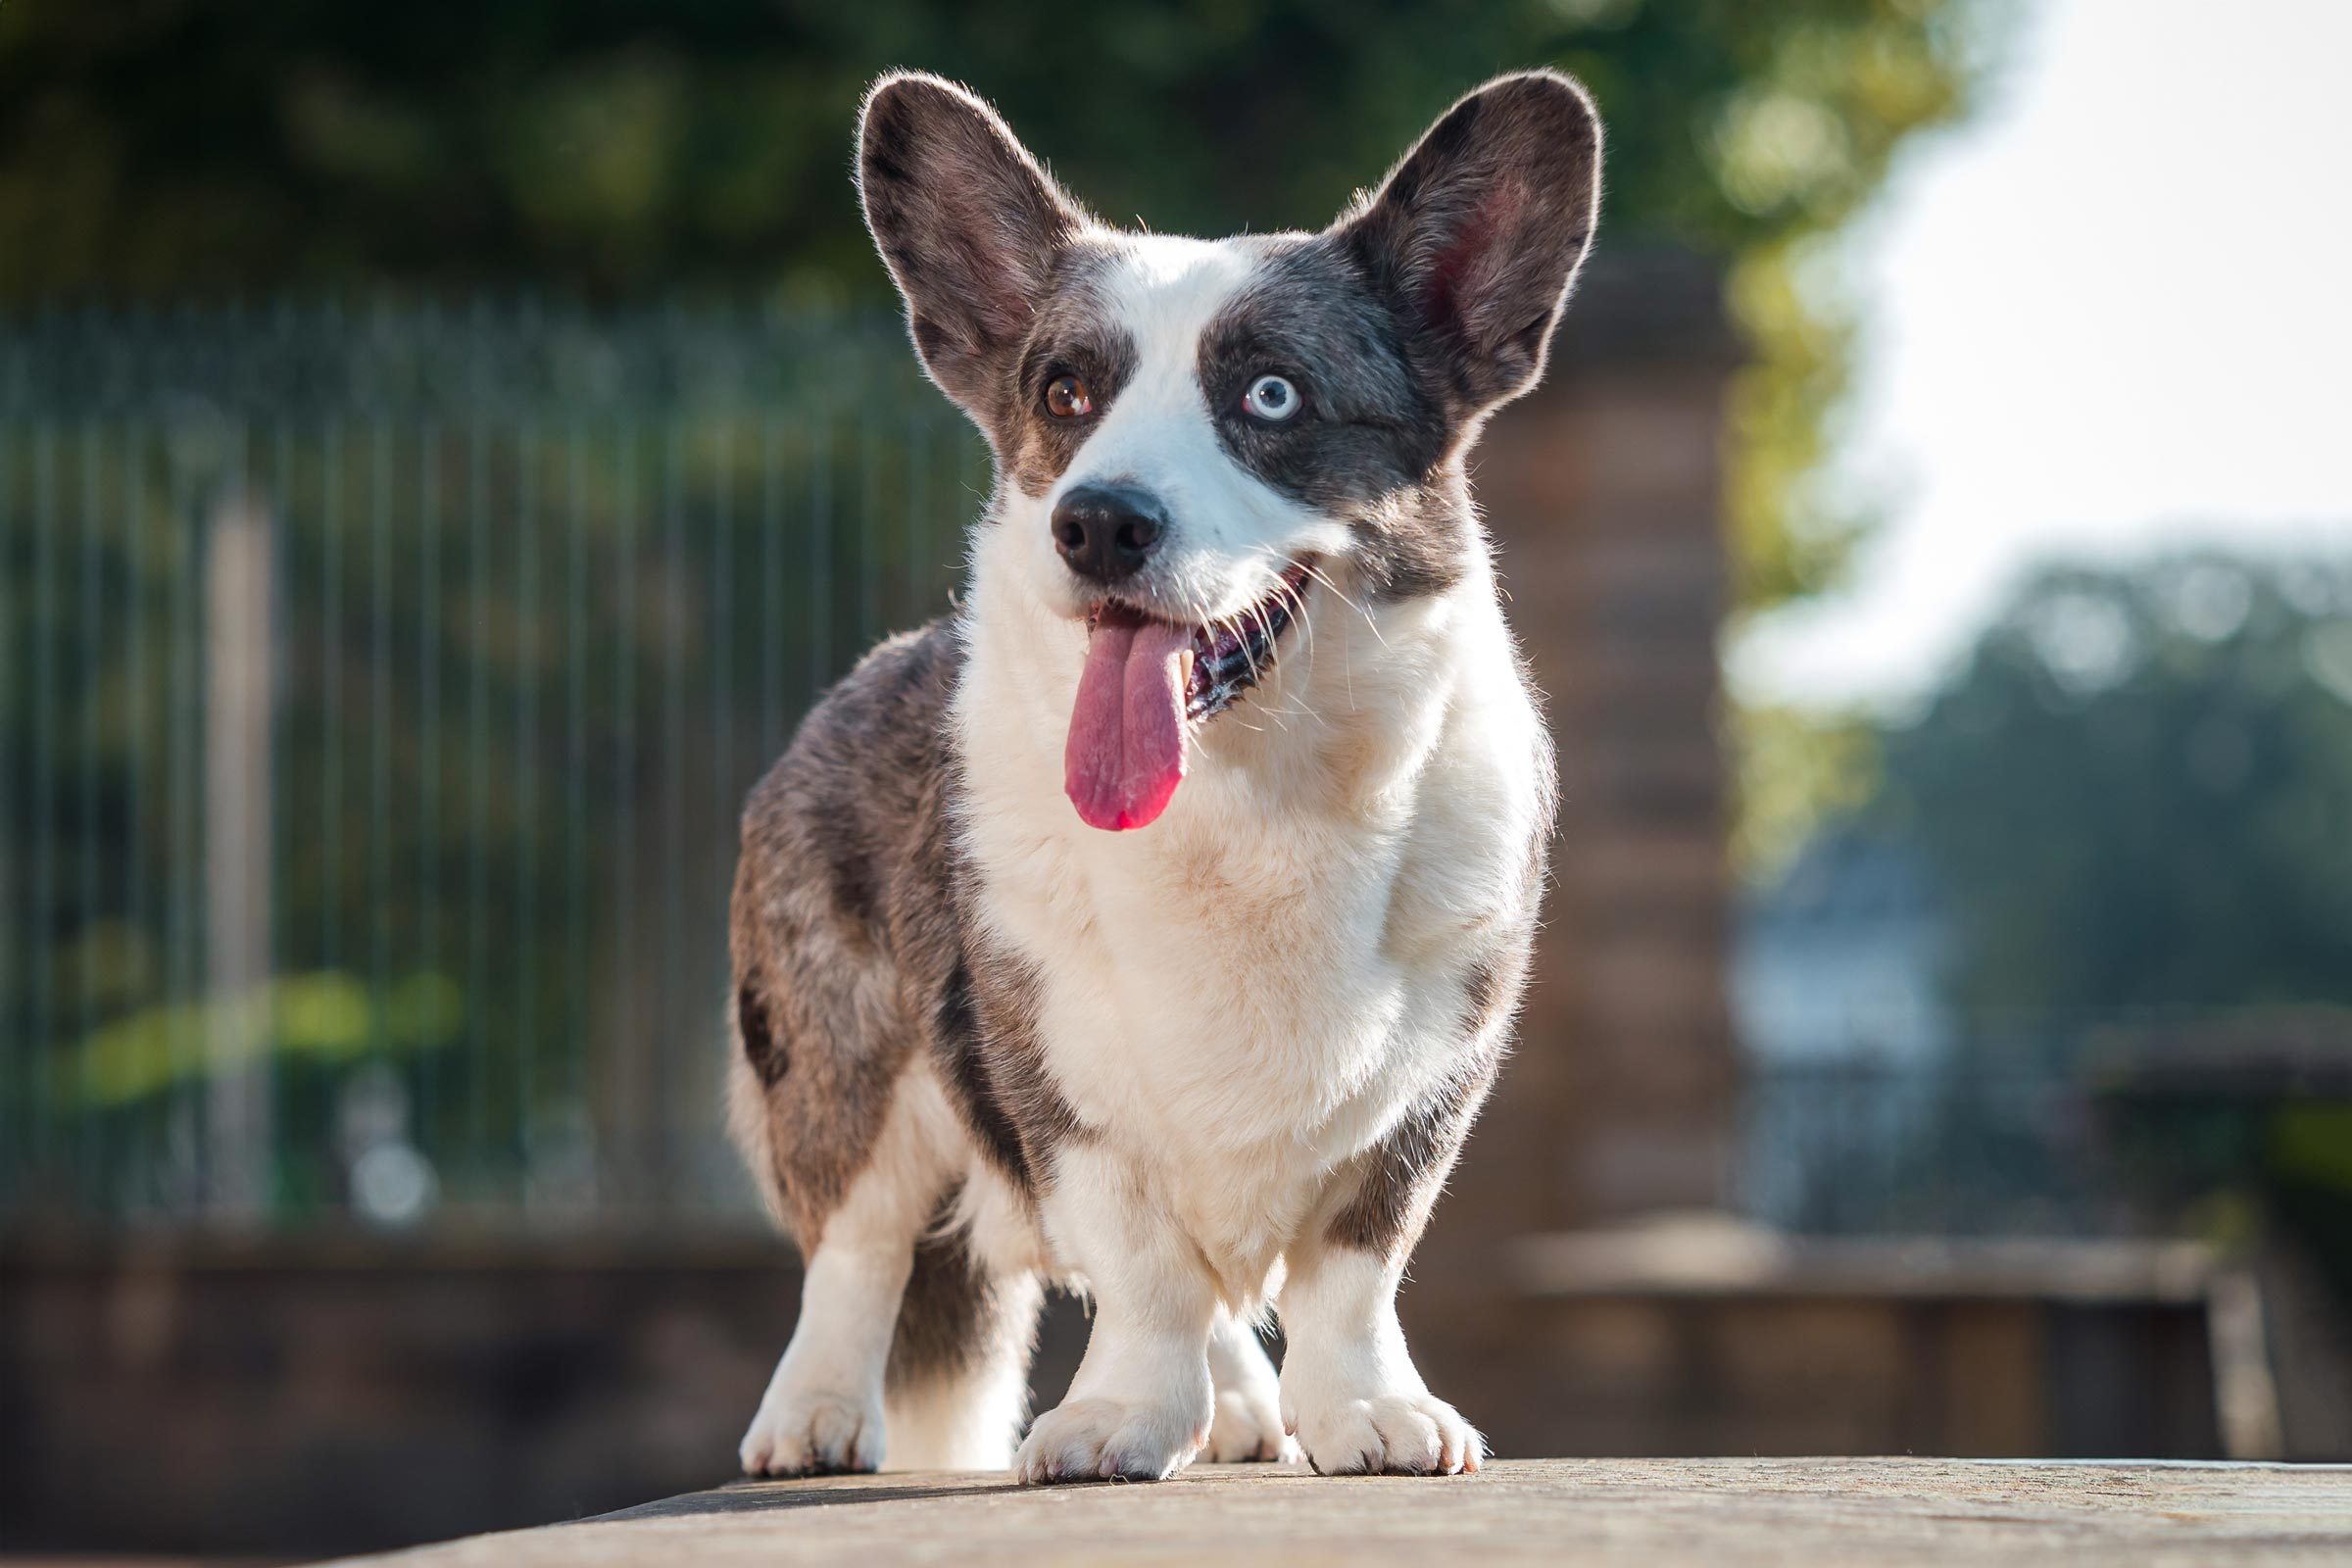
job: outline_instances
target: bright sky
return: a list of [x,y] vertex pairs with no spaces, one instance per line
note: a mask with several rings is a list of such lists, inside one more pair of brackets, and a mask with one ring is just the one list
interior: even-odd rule
[[2057,556],[2128,560],[2193,543],[2271,553],[2352,548],[2352,0],[2025,0],[2023,27],[1976,118],[1907,151],[1879,209],[1857,228],[1850,262],[1866,323],[1841,480],[1882,501],[1884,521],[1836,598],[1777,614],[1730,650],[1731,680],[1742,695],[1813,706],[1899,706],[1918,697],[1965,652],[2007,589],[2034,564]]

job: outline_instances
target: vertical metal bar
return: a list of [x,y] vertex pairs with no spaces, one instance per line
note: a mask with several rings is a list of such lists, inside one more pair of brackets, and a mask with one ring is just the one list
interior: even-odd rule
[[55,463],[56,429],[46,418],[35,428],[32,458],[34,553],[28,624],[33,640],[32,806],[28,821],[32,852],[31,962],[31,1032],[34,1123],[27,1143],[37,1186],[46,1189],[50,1179],[48,1159],[56,1108],[54,1090],[54,988],[57,929],[55,799],[58,767],[55,731],[56,714]]
[[[440,669],[441,640],[439,580],[442,559],[441,433],[437,420],[426,419],[418,434],[418,567],[417,735],[418,774],[416,963],[418,974],[437,977],[441,845]],[[439,1060],[441,1041],[419,1041],[416,1117],[417,1147],[438,1164]]]
[[808,612],[810,674],[808,685],[810,696],[828,684],[833,672],[831,610],[833,601],[832,538],[833,434],[827,415],[820,413],[811,419],[808,453],[810,493],[808,525]]
[[270,864],[272,607],[271,519],[246,475],[242,430],[234,440],[234,469],[211,519],[206,556],[206,857],[210,1073],[207,1127],[211,1171],[207,1204],[216,1219],[238,1225],[261,1218],[269,1200],[268,1015],[264,1004],[270,968]]
[[76,1199],[86,1212],[95,1212],[102,1200],[95,1054],[90,1048],[99,1024],[101,944],[99,935],[99,779],[104,741],[102,609],[101,428],[95,417],[86,417],[79,434],[78,513],[81,536],[79,678],[82,727],[77,816],[78,880],[76,944],[79,969],[78,1077],[73,1088],[76,1105]]
[[171,791],[167,903],[172,933],[170,948],[173,1102],[170,1133],[175,1148],[176,1196],[191,1212],[201,1205],[205,1155],[200,1119],[203,1043],[199,1028],[197,974],[203,944],[197,911],[202,845],[197,821],[203,685],[196,672],[201,647],[198,610],[203,529],[191,471],[174,456],[171,513],[172,623],[170,629]]
[[[343,710],[344,611],[343,515],[345,418],[339,411],[328,417],[322,433],[318,602],[320,621],[318,746],[318,853],[322,893],[319,914],[318,963],[324,972],[342,971],[341,920],[344,892],[342,853],[345,821],[342,770],[345,728]],[[349,348],[337,333],[338,347]]]
[[393,433],[387,420],[379,414],[370,432],[370,721],[368,825],[370,858],[367,904],[372,914],[370,964],[371,1055],[382,1061],[390,1052],[388,1005],[392,962],[393,843],[390,779],[393,721]]
[[[19,1042],[24,1041],[24,1020],[17,999],[25,979],[18,974],[18,955],[30,952],[29,941],[20,944],[21,913],[17,903],[23,880],[8,853],[25,840],[7,828],[17,821],[15,771],[24,749],[12,747],[0,752],[0,1036]],[[0,1200],[19,1201],[26,1182],[24,1155],[32,1126],[27,1054],[20,1049],[0,1050],[0,1102],[15,1124],[0,1154]],[[15,525],[14,466],[10,461],[16,432],[12,424],[0,420],[0,551],[13,558],[18,531]],[[0,591],[0,712],[14,711],[13,687],[24,662],[14,642],[13,594]]]
[[[711,633],[705,650],[712,673],[709,721],[711,746],[710,810],[695,813],[702,822],[715,825],[734,821],[740,801],[734,770],[732,739],[736,719],[733,693],[735,581],[732,543],[734,520],[734,418],[722,412],[713,417],[714,461],[711,466],[712,603]],[[691,967],[671,1010],[690,1020],[696,1013],[685,998],[721,995],[726,969],[719,959],[724,942],[705,939],[702,934],[721,930],[706,917],[724,906],[725,892],[706,881],[704,867],[724,866],[726,834],[697,834],[694,862],[697,872],[693,902]],[[701,1135],[710,1109],[718,1103],[718,1085],[697,1073],[691,1102],[699,1124],[678,1145],[691,1154],[684,1199],[697,1205],[709,1189],[709,1140]],[[698,1068],[711,1065],[710,1056],[699,1056]],[[689,1028],[681,1047],[700,1033]]]
[[730,736],[734,716],[732,691],[734,575],[732,558],[734,515],[734,420],[723,413],[713,419],[712,503],[711,633],[709,646],[712,679],[712,780],[715,797],[715,821],[726,821],[732,814],[733,780]]
[[586,480],[586,431],[575,421],[567,431],[564,492],[568,526],[566,612],[567,734],[566,739],[566,912],[569,959],[566,1057],[568,1068],[562,1102],[567,1116],[585,1124],[589,1090],[587,1067],[591,1046],[589,998],[588,910],[590,890],[588,866],[587,562],[589,548]]
[[[337,511],[332,444],[340,411],[328,408],[298,424],[292,414],[278,416],[293,466],[279,484],[287,499],[280,522],[277,585],[280,603],[277,822],[273,862],[280,882],[272,973],[279,982],[296,975],[332,972],[325,940],[339,887],[333,872],[324,788],[328,755],[339,743],[340,708],[329,680],[332,585],[327,573],[327,541]],[[302,1054],[293,1040],[280,1040],[287,1053],[274,1057],[278,1167],[274,1181],[283,1215],[315,1213],[327,1176],[320,1114],[324,1094],[316,1059]],[[298,504],[292,476],[308,472],[311,494]],[[349,359],[348,345],[338,337],[328,340],[339,357]]]
[[[264,828],[267,923],[264,932],[262,1045],[258,1065],[269,1137],[255,1154],[263,1176],[262,1199],[268,1213],[276,1215],[285,1186],[282,1174],[291,1163],[286,1121],[287,1071],[276,1023],[277,980],[290,966],[286,927],[295,903],[277,886],[280,871],[287,866],[291,822],[283,805],[294,802],[291,746],[283,718],[288,693],[286,648],[300,643],[293,613],[308,595],[287,594],[287,574],[299,558],[296,433],[291,416],[273,415],[274,435],[270,483],[255,488],[269,531],[266,573],[261,584],[267,607],[264,679],[269,699],[265,761],[269,809]],[[296,322],[290,306],[279,312],[280,340],[290,338]]]
[[[628,1004],[638,996],[636,818],[637,810],[636,583],[641,568],[637,546],[639,427],[633,416],[618,422],[615,485],[614,664],[613,717],[615,800],[613,813],[614,957],[612,994]],[[625,1088],[610,1102],[625,1156],[634,1166],[643,1156],[642,1117],[633,1078],[639,1059],[633,1017],[609,1035],[616,1057],[612,1075]],[[630,1192],[641,1191],[640,1171],[632,1167],[627,1179]]]
[[783,745],[783,569],[780,448],[777,419],[771,416],[760,421],[761,487],[760,536],[762,556],[761,590],[755,597],[761,642],[760,767],[764,767]]
[[516,858],[514,905],[507,922],[515,942],[515,1026],[511,1035],[515,1060],[514,1149],[525,1153],[537,1093],[537,950],[542,903],[537,885],[537,846],[543,812],[538,809],[538,694],[543,617],[538,581],[538,475],[541,453],[538,427],[527,417],[516,432],[514,525],[516,540],[514,617],[529,630],[518,654],[520,663],[514,674],[515,696],[514,833]]
[[856,658],[879,639],[881,632],[880,588],[882,551],[877,547],[880,521],[881,447],[870,423],[860,422],[858,428],[859,486],[852,535],[858,542],[858,620]]
[[467,642],[467,828],[464,838],[466,862],[466,1161],[470,1166],[481,1159],[487,1141],[487,1102],[492,1086],[489,1070],[488,859],[491,841],[488,824],[490,612],[492,567],[488,540],[488,449],[491,437],[482,397],[483,361],[479,346],[486,336],[478,310],[475,320],[474,390],[468,415],[467,580],[465,587],[470,610]]
[[[133,416],[124,423],[122,466],[125,618],[123,632],[124,664],[123,875],[122,897],[125,923],[143,950],[154,938],[148,895],[149,822],[147,808],[147,776],[152,739],[148,717],[148,621],[151,611],[147,568],[148,529],[144,458],[148,443],[144,420]],[[155,1158],[151,1111],[143,1109],[137,1122],[133,1173],[141,1206],[154,1200]],[[135,1005],[150,1006],[158,1000],[151,987],[133,993],[125,983],[124,990]]]
[[682,1004],[682,942],[685,917],[683,885],[685,786],[688,754],[685,634],[681,614],[691,579],[686,564],[685,521],[685,424],[682,415],[669,421],[665,445],[663,485],[665,577],[668,594],[663,628],[664,658],[662,857],[663,921],[660,980],[655,994],[660,1011],[659,1036],[646,1040],[652,1054],[645,1078],[651,1092],[657,1157],[652,1193],[664,1204],[673,1197],[674,1141],[672,1076],[659,1065],[670,1059],[679,1043],[670,1037],[671,1019]]

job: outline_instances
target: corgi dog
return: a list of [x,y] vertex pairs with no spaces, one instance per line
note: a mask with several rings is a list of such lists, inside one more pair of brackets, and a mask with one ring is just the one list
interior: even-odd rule
[[[1320,230],[1203,240],[1119,230],[1089,216],[977,97],[934,75],[890,74],[864,100],[856,166],[864,214],[930,378],[977,424],[994,453],[994,494],[970,532],[968,593],[948,616],[880,645],[819,702],[747,805],[732,909],[731,1128],[762,1191],[807,1258],[802,1313],[739,1452],[750,1474],[1006,1467],[1023,1483],[1164,1479],[1192,1461],[1298,1459],[1326,1473],[1454,1474],[1479,1468],[1483,1439],[1416,1371],[1394,1303],[1406,1262],[1505,1051],[1537,920],[1554,802],[1552,753],[1470,495],[1464,462],[1489,415],[1535,383],[1596,223],[1601,128],[1582,87],[1543,71],[1497,77],[1449,108],[1376,188]],[[1091,1298],[1091,1338],[1066,1398],[1025,1427],[1027,1363],[1046,1284]],[[1288,1348],[1277,1372],[1256,1332],[1275,1313]]]

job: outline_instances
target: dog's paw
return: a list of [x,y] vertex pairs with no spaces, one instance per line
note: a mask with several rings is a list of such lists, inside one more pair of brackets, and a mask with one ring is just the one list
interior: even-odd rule
[[1070,1399],[1038,1418],[1015,1455],[1012,1475],[1022,1484],[1105,1480],[1153,1481],[1166,1479],[1198,1454],[1207,1437],[1203,1423],[1180,1405],[1128,1403],[1101,1397]]
[[1319,1474],[1446,1475],[1476,1471],[1485,1456],[1484,1439],[1448,1404],[1425,1393],[1401,1392],[1314,1402],[1295,1411],[1294,1430],[1309,1462]]
[[1216,1391],[1215,1410],[1203,1457],[1214,1463],[1296,1461],[1299,1455],[1298,1446],[1284,1430],[1276,1390],[1271,1387],[1227,1388]]
[[878,1401],[844,1393],[770,1387],[740,1446],[739,1454],[746,1475],[784,1477],[874,1471],[880,1466],[884,1450],[884,1416]]

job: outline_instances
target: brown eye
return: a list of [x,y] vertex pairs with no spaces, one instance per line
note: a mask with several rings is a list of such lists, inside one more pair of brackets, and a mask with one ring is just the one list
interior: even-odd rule
[[1085,382],[1076,375],[1064,374],[1050,382],[1046,389],[1045,402],[1049,413],[1056,418],[1082,417],[1093,413],[1092,397]]

